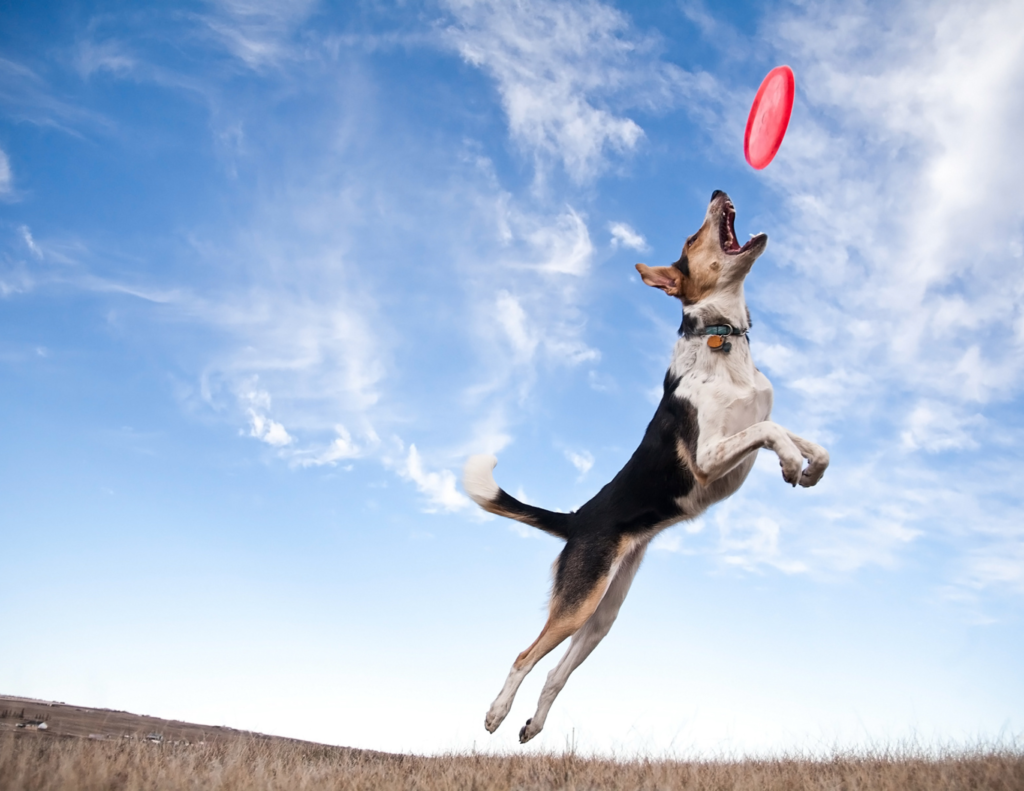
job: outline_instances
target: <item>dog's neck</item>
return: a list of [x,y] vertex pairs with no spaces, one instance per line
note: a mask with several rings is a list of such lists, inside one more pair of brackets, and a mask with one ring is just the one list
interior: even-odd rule
[[750,352],[749,343],[746,337],[727,336],[718,348],[708,345],[709,337],[701,333],[705,327],[728,325],[744,332],[751,325],[741,287],[737,293],[719,293],[698,302],[684,306],[683,324],[680,328],[680,336],[675,345],[669,371],[675,377],[697,376],[704,377],[724,375],[739,384],[752,386],[756,370]]
[[714,294],[698,302],[684,305],[682,323],[678,333],[685,338],[689,338],[705,327],[716,325],[729,325],[742,331],[750,328],[750,315],[745,302],[742,285],[735,291]]

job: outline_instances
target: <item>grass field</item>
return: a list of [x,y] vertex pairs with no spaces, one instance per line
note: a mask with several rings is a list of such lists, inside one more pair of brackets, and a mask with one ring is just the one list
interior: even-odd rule
[[571,789],[637,789],[667,791],[674,789],[750,791],[868,791],[1024,790],[1024,751],[1018,747],[981,748],[926,755],[915,749],[878,750],[870,754],[836,754],[827,758],[785,757],[754,759],[655,760],[643,757],[612,759],[584,757],[570,751],[559,754],[457,754],[427,757],[400,755],[324,745],[128,713],[0,695],[0,791],[200,790],[235,791],[318,791],[322,789],[405,789],[418,791]]
[[894,791],[933,791],[979,789],[1018,791],[1024,788],[1024,754],[1018,751],[982,750],[929,758],[905,754],[841,755],[815,760],[784,758],[749,760],[611,760],[580,757],[572,754],[531,756],[451,755],[428,757],[393,755],[299,743],[248,738],[197,745],[43,737],[32,734],[0,733],[0,788],[22,791],[97,791],[104,789],[212,789],[231,791],[350,789],[404,789],[420,791],[467,789],[689,789],[857,791],[871,789]]

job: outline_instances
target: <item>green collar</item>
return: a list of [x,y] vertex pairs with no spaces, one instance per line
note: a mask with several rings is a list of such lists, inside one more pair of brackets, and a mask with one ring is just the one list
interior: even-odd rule
[[725,340],[725,336],[735,335],[738,336],[746,336],[749,330],[747,329],[741,329],[728,324],[721,324],[719,325],[709,325],[694,331],[693,334],[699,336],[708,336],[707,345],[714,351],[719,351],[727,354],[731,349],[731,343]]

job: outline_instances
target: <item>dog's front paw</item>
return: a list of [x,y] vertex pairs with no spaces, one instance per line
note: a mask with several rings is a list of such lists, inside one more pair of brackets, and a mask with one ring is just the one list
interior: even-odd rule
[[778,452],[783,477],[786,482],[795,487],[801,479],[801,470],[803,466],[803,457],[796,451],[796,447],[792,446],[792,452],[786,452],[790,449],[779,449]]
[[532,718],[527,720],[526,724],[520,729],[519,736],[519,743],[524,744],[536,736],[542,729],[542,725],[534,725],[534,721]]
[[802,487],[810,487],[816,485],[821,479],[829,464],[829,454],[823,448],[815,445],[812,453],[808,455],[808,466],[802,472],[799,482]]
[[802,472],[799,482],[799,486],[807,488],[814,486],[821,480],[825,470],[825,466],[818,466],[812,463]]

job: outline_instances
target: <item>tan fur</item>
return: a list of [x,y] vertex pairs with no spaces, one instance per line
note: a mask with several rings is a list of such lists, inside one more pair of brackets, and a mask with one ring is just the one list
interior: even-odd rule
[[697,303],[715,291],[718,285],[722,267],[719,257],[723,255],[719,241],[717,224],[706,221],[697,234],[688,241],[684,248],[689,264],[689,277],[682,277],[682,297],[685,304]]
[[726,255],[721,248],[718,222],[707,218],[697,233],[687,240],[681,256],[687,259],[689,276],[674,266],[664,267],[650,267],[637,263],[636,268],[646,284],[660,289],[670,296],[680,297],[687,305],[696,304],[715,292],[718,287],[723,267],[722,257]]
[[531,667],[568,637],[577,632],[596,611],[606,591],[614,570],[634,547],[636,542],[633,538],[624,536],[620,539],[612,565],[612,571],[599,579],[583,601],[570,610],[562,607],[557,594],[553,594],[549,603],[549,617],[541,632],[533,643],[517,657],[513,665],[518,670],[527,665]]
[[561,610],[556,599],[551,602],[551,614],[537,639],[517,657],[513,667],[519,670],[525,666],[533,666],[568,637],[575,633],[590,617],[598,607],[607,587],[608,580],[607,576],[600,579],[586,599],[570,611]]
[[701,486],[707,486],[709,482],[707,475],[704,474],[697,465],[685,443],[681,439],[677,443],[677,454],[682,464],[691,471],[694,477]]

